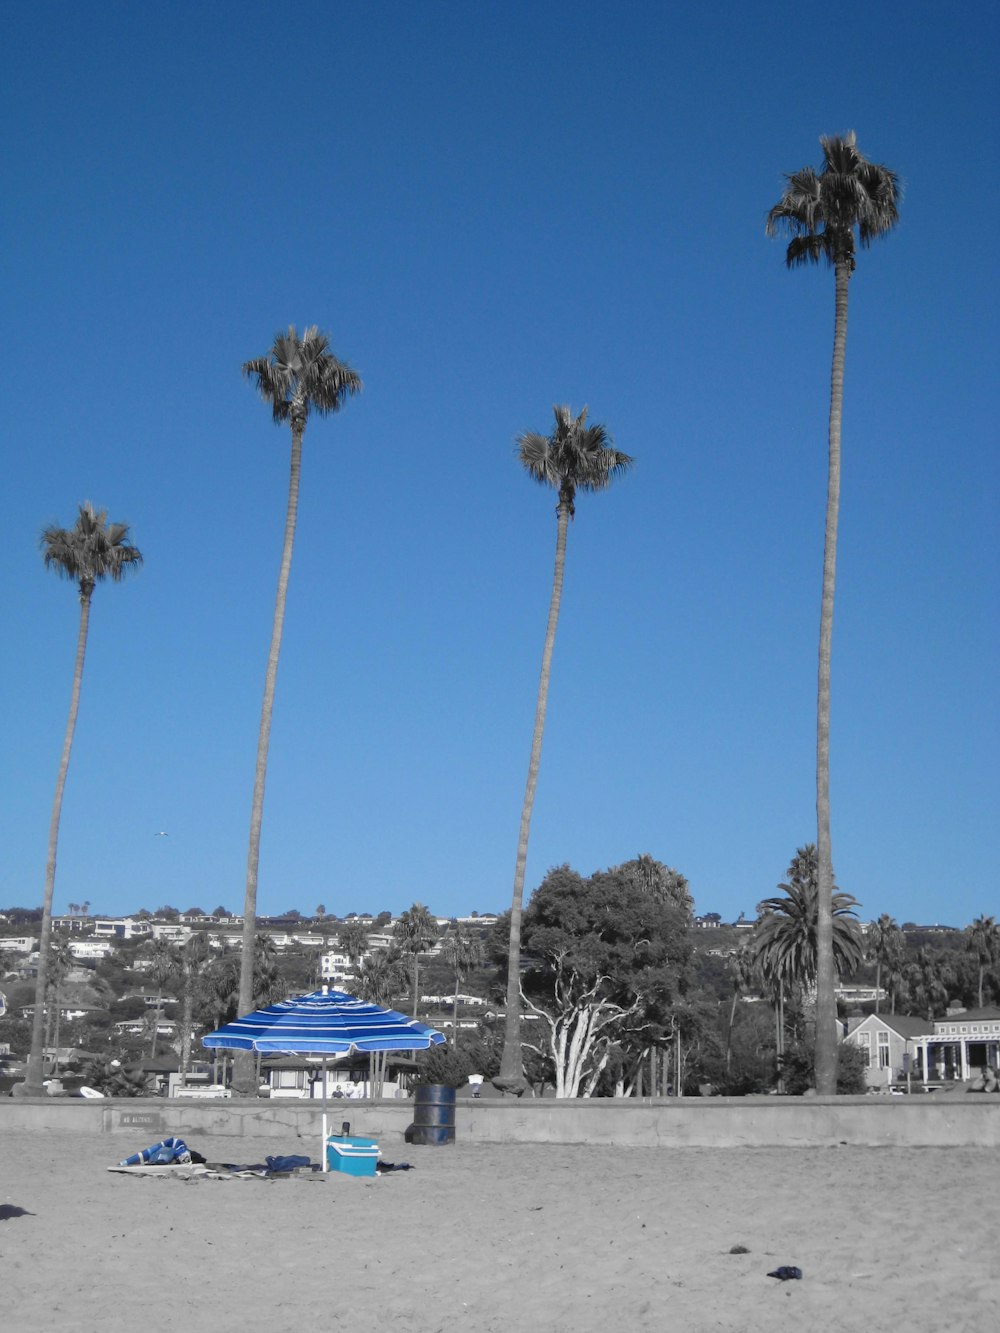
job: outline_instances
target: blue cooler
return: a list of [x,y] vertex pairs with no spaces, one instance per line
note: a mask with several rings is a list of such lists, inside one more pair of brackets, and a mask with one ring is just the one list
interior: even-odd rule
[[343,1135],[345,1136],[329,1136],[326,1143],[327,1165],[329,1170],[351,1175],[372,1177],[376,1175],[380,1151],[376,1140],[364,1137]]

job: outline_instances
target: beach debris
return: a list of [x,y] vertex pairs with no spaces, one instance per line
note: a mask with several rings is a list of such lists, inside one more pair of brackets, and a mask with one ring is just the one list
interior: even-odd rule
[[8,1220],[15,1217],[28,1216],[36,1215],[16,1204],[0,1204],[0,1220]]
[[795,1279],[801,1279],[803,1275],[801,1269],[795,1266],[787,1266],[783,1265],[768,1273],[767,1275],[778,1279],[784,1281]]
[[748,1247],[741,1244],[736,1244],[731,1247],[729,1251],[730,1254],[747,1254],[751,1252]]

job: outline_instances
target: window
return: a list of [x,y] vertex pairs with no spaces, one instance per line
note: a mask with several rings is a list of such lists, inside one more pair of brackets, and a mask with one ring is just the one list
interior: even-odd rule
[[862,1051],[864,1056],[864,1063],[866,1067],[870,1067],[871,1063],[870,1032],[856,1033],[856,1040],[858,1045]]
[[878,1032],[878,1067],[881,1069],[890,1069],[889,1034],[886,1032]]

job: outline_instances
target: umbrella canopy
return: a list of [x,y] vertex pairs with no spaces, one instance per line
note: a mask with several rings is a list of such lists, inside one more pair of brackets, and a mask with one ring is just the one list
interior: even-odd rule
[[202,1038],[203,1045],[211,1049],[249,1050],[290,1054],[336,1055],[352,1051],[375,1052],[422,1050],[446,1041],[443,1034],[399,1012],[360,1000],[346,993],[324,988],[298,998],[280,1002],[239,1018]]

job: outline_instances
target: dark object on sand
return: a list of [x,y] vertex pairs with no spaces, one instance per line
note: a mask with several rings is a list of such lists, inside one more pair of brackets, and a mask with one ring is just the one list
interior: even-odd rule
[[750,1253],[749,1248],[741,1244],[737,1244],[732,1246],[729,1252],[731,1254],[746,1254]]
[[8,1220],[15,1217],[28,1216],[35,1216],[27,1210],[19,1206],[11,1204],[0,1204],[0,1220]]
[[795,1266],[782,1266],[768,1273],[768,1276],[776,1278],[782,1281],[802,1278],[802,1270]]

